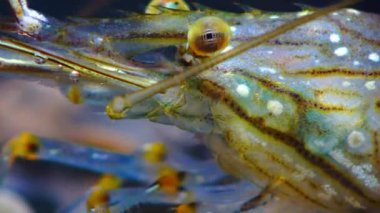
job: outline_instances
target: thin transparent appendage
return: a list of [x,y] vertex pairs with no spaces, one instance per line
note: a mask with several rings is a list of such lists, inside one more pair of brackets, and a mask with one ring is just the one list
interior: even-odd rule
[[[153,180],[149,171],[136,155],[132,154],[120,154],[91,147],[82,146],[77,144],[68,143],[44,138],[39,138],[39,144],[38,151],[32,159],[35,160],[46,161],[59,163],[70,166],[89,170],[102,173],[110,173],[128,179],[148,182]],[[16,149],[14,148],[10,151],[10,144],[8,144],[3,147],[3,158],[6,162],[11,163],[14,153]],[[14,144],[13,143],[12,147],[19,146]],[[25,146],[25,144],[20,144],[20,146]]]
[[[185,190],[175,194],[168,194],[157,191],[148,193],[147,192],[145,187],[137,187],[112,190],[107,193],[110,198],[108,203],[105,208],[113,212],[122,212],[138,207],[144,208],[153,203],[158,205],[161,207],[167,206],[169,208],[174,208],[184,203],[192,202],[197,204],[197,211],[200,212],[214,211],[220,209],[229,210],[226,212],[232,212],[237,211],[244,201],[257,194],[259,190],[252,184],[245,181],[241,181],[231,184],[206,186],[202,185],[194,186],[184,185]],[[62,212],[78,212],[81,210],[86,209],[86,201],[91,192],[91,189],[84,197],[80,198]]]
[[[123,210],[131,208],[136,205],[150,203],[150,202],[174,205],[175,206],[191,202],[199,203],[197,208],[209,210],[228,206],[232,209],[237,209],[240,205],[258,192],[258,188],[250,182],[231,177],[219,169],[210,155],[204,154],[201,159],[198,154],[203,153],[202,147],[196,147],[197,158],[192,152],[188,153],[192,146],[188,144],[174,144],[168,143],[168,156],[161,162],[154,163],[145,161],[141,148],[136,150],[129,154],[120,154],[91,147],[44,138],[37,137],[28,133],[23,133],[8,142],[3,149],[3,163],[12,166],[13,161],[9,161],[14,158],[22,158],[28,160],[53,162],[96,172],[113,176],[121,180],[126,181],[127,185],[121,184],[115,188],[106,189],[105,193],[110,197],[107,207],[113,210]],[[161,190],[159,184],[155,190],[150,189],[161,178],[160,171],[166,168],[172,168],[176,171],[182,171],[186,175],[177,192],[171,193]],[[88,191],[83,197],[78,199],[61,212],[70,212],[88,208],[88,199],[99,185],[97,184]],[[131,187],[127,183],[138,183]]]
[[[210,156],[202,159],[196,159],[190,154],[186,154],[191,145],[176,145],[170,144],[170,151],[167,157],[163,162],[155,163],[150,163],[146,162],[140,150],[136,150],[130,154],[120,154],[86,146],[58,141],[49,139],[36,137],[27,133],[23,133],[15,140],[11,140],[3,149],[4,159],[3,163],[8,163],[12,155],[24,156],[28,160],[36,160],[53,162],[97,172],[103,174],[111,174],[128,182],[139,182],[138,186],[130,187],[122,185],[119,187],[128,187],[121,189],[112,189],[106,192],[110,197],[107,208],[114,210],[123,210],[131,208],[136,205],[150,203],[150,202],[168,204],[176,206],[184,203],[193,202],[199,203],[197,209],[202,209],[209,210],[228,207],[232,210],[237,209],[240,205],[258,192],[258,188],[252,183],[231,177],[220,170]],[[157,178],[160,178],[159,173],[160,169],[170,167],[178,171],[182,171],[186,173],[186,177],[181,186],[181,190],[173,194],[161,191],[159,187],[154,190],[150,190],[152,183],[156,182]],[[96,185],[88,193],[63,210],[61,212],[69,212],[76,211],[80,209],[86,209],[86,204]],[[196,149],[199,153],[201,149]]]
[[15,158],[23,158],[27,160],[36,160],[54,162],[101,173],[109,173],[124,179],[132,180],[148,184],[152,183],[157,179],[157,175],[161,167],[169,166],[179,171],[187,172],[190,185],[207,184],[211,184],[227,176],[210,157],[206,159],[197,159],[184,152],[185,148],[181,146],[172,144],[168,145],[170,151],[164,161],[155,163],[150,163],[145,160],[141,149],[137,149],[131,153],[116,153],[102,149],[44,138],[38,138],[27,133],[24,133],[14,139],[9,141],[3,148],[3,162],[10,165],[14,162]]

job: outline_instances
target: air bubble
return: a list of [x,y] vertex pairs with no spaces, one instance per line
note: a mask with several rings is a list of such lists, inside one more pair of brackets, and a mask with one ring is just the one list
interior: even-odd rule
[[35,59],[36,60],[34,60],[36,64],[42,64],[46,63],[47,57],[40,53],[40,52],[36,52],[34,53]]
[[77,82],[79,79],[79,72],[77,71],[72,71],[69,76],[70,80],[71,80],[75,82]]
[[42,64],[46,63],[46,59],[42,57],[38,56],[36,56],[35,60],[34,60],[36,64]]

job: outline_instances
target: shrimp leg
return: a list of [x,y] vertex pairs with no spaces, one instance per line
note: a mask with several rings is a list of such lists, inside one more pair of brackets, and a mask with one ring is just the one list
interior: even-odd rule
[[29,35],[33,35],[38,34],[42,27],[44,23],[48,21],[46,17],[38,12],[29,8],[27,2],[27,0],[9,0],[9,2],[18,20],[18,26],[21,31]]
[[283,184],[283,180],[282,178],[278,178],[278,179],[272,182],[263,189],[262,190],[258,195],[245,202],[240,208],[240,211],[247,211],[255,208],[261,205],[265,205],[268,201],[272,199],[273,197],[272,191],[278,187],[282,182]]

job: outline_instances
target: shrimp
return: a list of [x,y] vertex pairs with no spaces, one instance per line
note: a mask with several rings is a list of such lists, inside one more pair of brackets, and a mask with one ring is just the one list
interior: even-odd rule
[[[173,159],[165,161],[166,149],[163,144],[153,144],[146,148],[142,156],[137,153],[120,155],[104,150],[87,147],[85,152],[77,152],[79,145],[71,146],[25,133],[9,142],[5,149],[10,162],[19,157],[32,160],[40,159],[71,164],[108,174],[96,184],[87,197],[87,209],[101,211],[139,211],[139,202],[160,203],[155,207],[177,212],[236,211],[247,211],[277,199],[287,202],[296,201],[303,210],[330,212],[364,211],[373,213],[380,208],[379,157],[380,139],[380,53],[379,42],[380,34],[380,16],[351,9],[339,10],[357,1],[346,1],[324,8],[293,13],[275,14],[248,11],[242,14],[229,13],[209,9],[204,11],[188,11],[188,6],[181,1],[181,7],[169,9],[153,1],[148,15],[134,14],[122,19],[72,19],[69,24],[43,15],[29,8],[26,1],[9,0],[19,22],[0,24],[0,72],[17,77],[17,73],[38,78],[58,79],[60,85],[66,86],[65,93],[71,102],[78,104],[82,103],[104,108],[108,116],[113,119],[147,118],[152,121],[176,126],[187,131],[205,135],[205,142],[222,168],[239,180],[230,177],[208,163],[187,159],[181,163]],[[120,192],[124,179],[135,181],[139,187],[135,189],[125,188]],[[174,53],[165,56],[162,51],[174,46]],[[92,152],[105,157],[93,162]],[[254,196],[250,196],[256,186],[262,190]],[[50,150],[63,150],[63,155],[57,155]],[[159,162],[153,169],[147,161]],[[219,181],[227,176],[230,184]],[[127,195],[134,198],[130,200],[122,199]],[[220,199],[227,195],[235,199]],[[178,165],[173,168],[167,165]]]

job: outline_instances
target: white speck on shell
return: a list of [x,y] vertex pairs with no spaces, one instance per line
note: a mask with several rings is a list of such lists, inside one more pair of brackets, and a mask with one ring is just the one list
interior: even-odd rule
[[334,54],[338,56],[339,57],[341,57],[347,55],[349,51],[347,47],[340,47],[334,50]]
[[341,39],[339,34],[334,33],[329,35],[331,36],[329,38],[332,43],[336,43],[340,42]]
[[368,59],[374,62],[379,62],[380,61],[380,57],[378,53],[372,52],[374,53],[370,53],[368,56]]
[[230,29],[233,34],[237,29],[235,26],[230,26]]
[[342,84],[343,87],[348,87],[352,84],[348,81],[343,81]]
[[283,104],[277,100],[269,100],[267,104],[267,108],[269,112],[276,116],[282,114],[283,110]]
[[247,97],[249,96],[250,90],[247,85],[243,84],[239,84],[236,89],[236,91],[239,95],[243,97]]
[[348,145],[352,148],[357,148],[361,146],[362,146],[365,141],[365,137],[362,132],[356,131],[352,131],[349,135],[347,139]]
[[348,7],[347,12],[355,15],[360,15],[360,11],[354,9],[349,8]]
[[374,81],[368,81],[365,83],[365,87],[369,90],[375,90],[376,88],[376,82]]
[[273,15],[268,18],[272,19],[276,19],[281,18],[277,15]]
[[273,74],[277,73],[277,70],[274,69],[269,67],[260,67],[259,69],[261,72]]

